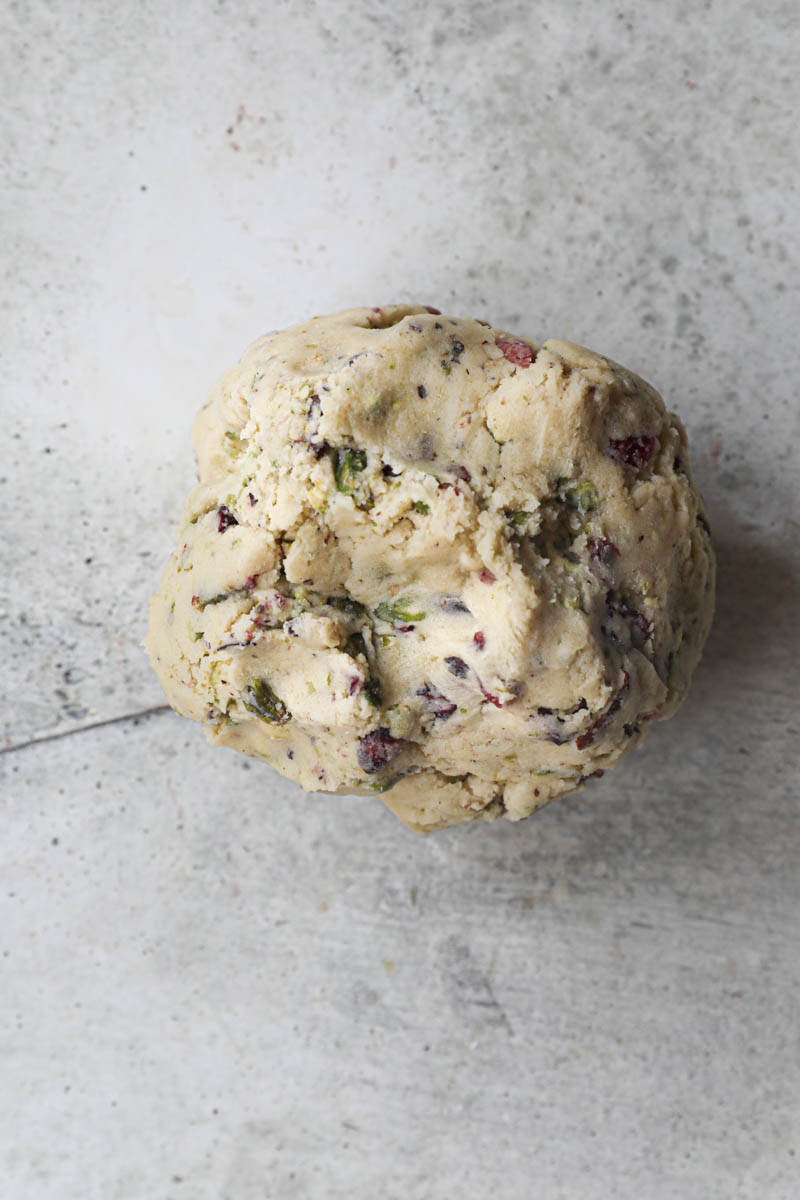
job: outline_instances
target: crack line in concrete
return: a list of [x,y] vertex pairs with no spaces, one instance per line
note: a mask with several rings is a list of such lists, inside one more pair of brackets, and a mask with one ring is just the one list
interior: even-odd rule
[[25,742],[0,748],[0,756],[23,750],[37,745],[62,739],[86,732],[129,721],[155,714],[172,711],[171,706],[167,705],[153,707],[68,730],[40,737],[33,738]]

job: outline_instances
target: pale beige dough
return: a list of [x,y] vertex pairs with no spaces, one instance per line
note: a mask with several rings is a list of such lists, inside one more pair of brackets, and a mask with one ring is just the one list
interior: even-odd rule
[[194,425],[200,482],[189,495],[177,545],[151,604],[147,650],[175,710],[202,723],[210,740],[264,760],[308,790],[379,795],[410,828],[425,831],[479,818],[519,820],[614,763],[642,739],[650,721],[671,716],[685,695],[712,620],[715,562],[700,497],[692,482],[684,428],[649,385],[619,365],[570,343],[550,340],[539,346],[481,323],[414,306],[391,306],[320,317],[259,339],[214,390]]

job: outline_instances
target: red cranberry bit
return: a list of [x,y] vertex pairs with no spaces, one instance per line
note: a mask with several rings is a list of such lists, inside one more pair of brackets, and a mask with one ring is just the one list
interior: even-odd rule
[[367,774],[374,774],[395,758],[402,750],[406,744],[406,740],[392,737],[387,727],[380,727],[358,739],[357,760],[360,767]]
[[571,734],[554,731],[550,731],[545,734],[545,740],[556,745],[563,745],[567,743],[571,740]]
[[425,702],[426,706],[436,719],[447,719],[456,711],[457,705],[427,683],[416,691],[416,695],[421,697]]
[[656,442],[653,436],[641,434],[633,435],[620,439],[610,439],[607,454],[616,461],[635,470],[643,470],[649,462],[654,452]]
[[223,505],[218,510],[218,531],[221,533],[231,526],[238,525],[238,521],[228,508]]
[[363,687],[363,680],[360,676],[352,675],[348,677],[348,695],[352,696],[358,693]]
[[441,315],[441,310],[431,306],[427,305],[423,305],[424,310],[430,314],[435,315]]
[[591,560],[606,565],[611,565],[616,558],[619,557],[619,551],[613,542],[606,538],[601,537],[595,538],[593,537],[588,539],[588,543],[589,555]]
[[492,694],[485,689],[482,683],[479,680],[480,690],[485,700],[486,700],[498,708],[502,708],[503,707],[502,703],[498,697]]
[[473,641],[477,648],[482,650],[485,646],[485,637],[484,632],[478,631],[473,635]]
[[623,682],[619,690],[606,709],[585,733],[576,739],[576,748],[581,751],[588,747],[593,741],[596,733],[606,726],[621,706],[624,697],[630,685],[630,674],[623,669]]
[[653,630],[653,623],[642,613],[625,604],[621,604],[618,610],[621,616],[628,620],[641,635],[646,640],[652,636]]
[[467,483],[471,482],[471,475],[467,469],[463,465],[457,464],[452,464],[447,468],[448,472],[454,475],[458,478]]
[[534,352],[532,347],[527,343],[521,340],[500,339],[497,343],[506,359],[516,366],[523,368],[530,367],[534,359]]
[[469,667],[460,657],[454,656],[447,656],[444,660],[447,667],[450,673],[457,677],[465,677],[469,671]]
[[470,611],[465,603],[459,597],[453,596],[443,596],[440,601],[440,607],[445,613],[452,614],[466,614],[470,615]]
[[242,590],[247,591],[251,591],[255,586],[258,578],[258,574],[253,574],[255,575],[248,576],[243,585]]
[[496,582],[496,576],[491,571],[486,568],[483,568],[480,573],[479,579],[484,583],[492,583]]

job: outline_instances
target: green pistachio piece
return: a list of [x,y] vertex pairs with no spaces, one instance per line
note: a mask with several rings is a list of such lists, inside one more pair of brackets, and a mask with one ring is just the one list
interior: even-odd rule
[[337,451],[335,470],[335,477],[338,490],[348,495],[354,495],[355,475],[366,469],[367,461],[366,450],[351,448],[342,448]]
[[557,480],[558,498],[568,508],[583,514],[597,510],[599,506],[599,499],[596,489],[590,481],[572,482],[565,479]]
[[411,623],[423,620],[426,616],[426,612],[414,612],[411,608],[411,599],[407,598],[400,598],[392,603],[382,602],[375,607],[375,615],[380,619],[392,623]]
[[247,709],[268,722],[282,724],[291,719],[291,713],[269,685],[265,679],[251,678],[248,682],[242,701]]
[[355,632],[349,636],[345,644],[346,652],[353,658],[360,656],[367,658],[365,641],[362,632]]
[[354,617],[359,617],[363,615],[366,610],[364,605],[349,597],[328,597],[327,604],[347,616]]
[[377,793],[382,793],[388,791],[400,781],[403,777],[402,775],[397,775],[382,781],[373,781],[368,785],[371,790]]

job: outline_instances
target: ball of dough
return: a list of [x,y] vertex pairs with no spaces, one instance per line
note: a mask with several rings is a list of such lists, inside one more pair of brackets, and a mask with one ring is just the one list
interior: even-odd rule
[[715,566],[704,509],[691,477],[685,429],[652,388],[625,368],[571,343],[550,340],[539,346],[476,320],[451,318],[430,307],[388,306],[319,317],[259,339],[213,391],[194,427],[200,482],[190,493],[175,551],[151,604],[148,653],[175,710],[202,723],[210,740],[263,760],[307,790],[378,795],[410,828],[426,831],[480,818],[520,819],[610,766],[641,741],[651,721],[671,716],[684,696],[711,623]]

